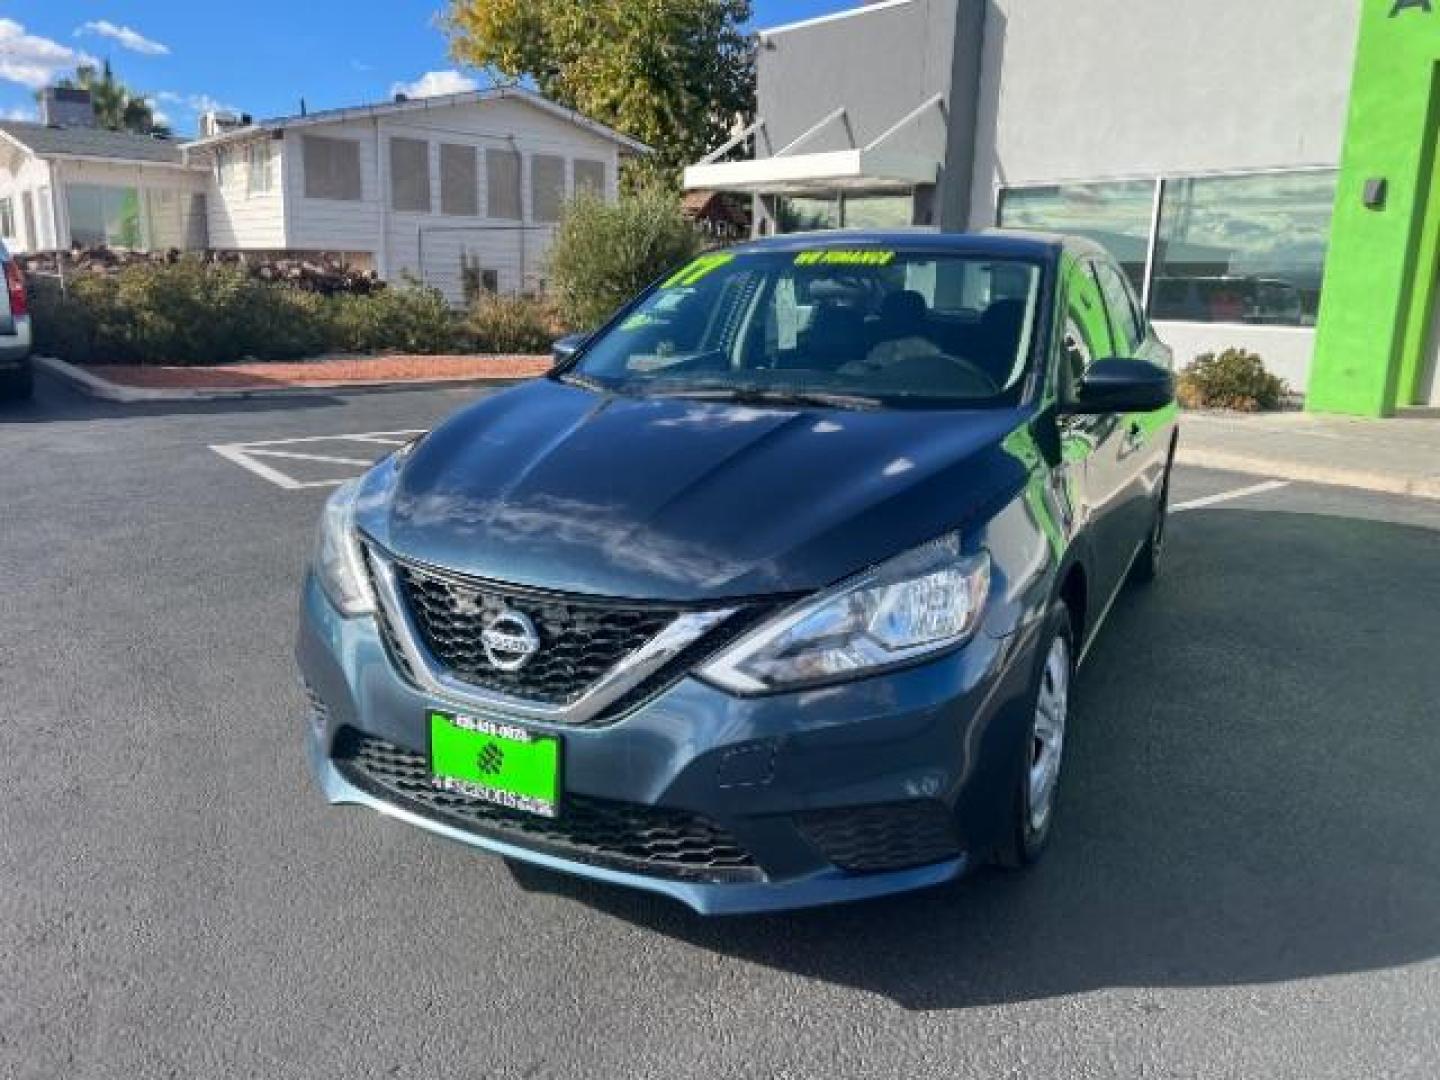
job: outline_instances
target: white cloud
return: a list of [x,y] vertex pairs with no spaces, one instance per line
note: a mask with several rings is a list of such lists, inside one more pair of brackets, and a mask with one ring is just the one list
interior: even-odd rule
[[77,36],[91,34],[111,39],[126,49],[146,56],[160,56],[169,55],[170,49],[162,43],[146,37],[128,26],[117,25],[106,20],[98,20],[84,23],[75,32]]
[[208,94],[184,94],[172,91],[159,91],[152,96],[152,101],[173,106],[196,113],[212,111],[240,113],[240,109],[222,102]]
[[0,80],[15,82],[33,89],[44,87],[82,63],[93,63],[94,59],[86,54],[49,39],[27,33],[21,24],[11,19],[0,18]]
[[397,82],[391,85],[391,96],[402,94],[411,98],[422,98],[475,91],[479,85],[476,80],[453,69],[449,70],[428,72],[418,79],[409,83]]

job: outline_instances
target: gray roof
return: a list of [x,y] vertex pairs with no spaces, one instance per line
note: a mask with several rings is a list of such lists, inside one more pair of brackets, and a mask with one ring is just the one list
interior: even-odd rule
[[73,127],[52,127],[32,122],[0,121],[0,133],[21,144],[38,156],[84,156],[144,162],[182,164],[180,142],[125,132]]
[[638,154],[650,153],[650,147],[603,124],[524,87],[516,86],[491,86],[472,91],[443,95],[395,100],[369,105],[336,108],[267,119],[216,135],[200,138],[186,143],[187,149],[204,149],[223,143],[288,128],[452,107],[514,98],[585,128]]

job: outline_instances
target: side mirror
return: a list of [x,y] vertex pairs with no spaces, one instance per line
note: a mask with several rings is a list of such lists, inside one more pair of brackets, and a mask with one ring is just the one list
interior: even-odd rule
[[589,335],[585,333],[572,333],[552,342],[552,359],[557,367],[569,362],[588,340]]
[[1086,373],[1075,394],[1075,400],[1063,409],[1066,413],[1087,415],[1111,413],[1152,412],[1165,408],[1175,402],[1175,380],[1172,371],[1149,362],[1130,359],[1111,358],[1095,362]]

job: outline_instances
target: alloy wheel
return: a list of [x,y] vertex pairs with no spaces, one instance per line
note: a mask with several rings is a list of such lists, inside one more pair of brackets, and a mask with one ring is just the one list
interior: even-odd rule
[[1031,739],[1028,776],[1028,823],[1032,832],[1038,833],[1044,830],[1053,812],[1062,762],[1066,732],[1071,669],[1069,644],[1063,635],[1057,635],[1051,645],[1042,674]]

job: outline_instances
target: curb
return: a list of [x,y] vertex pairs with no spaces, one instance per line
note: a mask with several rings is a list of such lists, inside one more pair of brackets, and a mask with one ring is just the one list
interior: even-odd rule
[[459,376],[399,381],[359,381],[321,385],[299,385],[274,387],[174,389],[131,387],[112,382],[79,367],[53,357],[35,356],[33,360],[35,367],[95,398],[122,404],[230,401],[293,397],[322,394],[326,395],[448,388],[504,387],[527,380],[526,376],[484,377]]
[[1253,456],[1218,450],[1188,446],[1182,436],[1176,457],[1176,463],[1193,467],[1235,472],[1291,481],[1336,486],[1415,498],[1440,500],[1440,478],[1421,478],[1310,465],[1288,460]]

